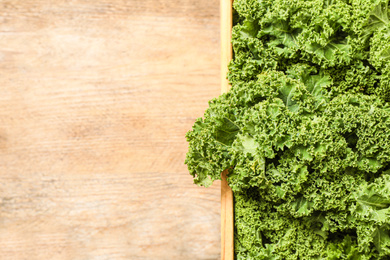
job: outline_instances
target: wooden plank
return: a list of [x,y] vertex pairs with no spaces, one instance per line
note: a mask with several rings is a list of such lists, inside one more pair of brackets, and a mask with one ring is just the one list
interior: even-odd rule
[[227,171],[222,172],[221,193],[221,260],[234,260],[234,226],[233,203],[233,193],[227,182]]
[[[221,175],[222,180],[221,185],[221,260],[234,260],[234,223],[233,200],[233,193],[227,182],[227,171],[224,171]],[[230,86],[227,79],[228,65],[232,58],[231,34],[232,32],[232,8],[233,0],[221,0],[220,4],[221,22],[221,89],[222,93],[227,92]]]
[[129,259],[133,260],[176,259],[220,259],[220,183],[206,189],[195,186],[184,163],[188,145],[184,137],[197,118],[203,115],[209,100],[220,94],[219,4],[218,0],[5,0],[0,2],[0,240],[0,260],[37,259],[74,260],[97,259]]
[[220,5],[221,23],[220,21],[221,41],[221,93],[225,93],[229,90],[230,86],[229,82],[227,79],[228,65],[232,58],[233,53],[232,48],[231,42],[232,26],[233,21],[232,20],[232,8],[233,0],[221,0]]

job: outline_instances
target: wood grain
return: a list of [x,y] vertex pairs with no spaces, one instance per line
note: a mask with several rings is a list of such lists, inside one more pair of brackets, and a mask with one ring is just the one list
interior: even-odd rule
[[220,74],[221,78],[221,93],[225,93],[230,89],[230,84],[227,78],[228,69],[228,65],[232,59],[233,55],[231,40],[233,21],[232,12],[233,4],[233,0],[221,0],[220,3],[220,28],[221,34],[220,32],[221,42],[221,70]]
[[207,101],[219,94],[219,2],[215,0],[141,0],[5,0],[0,2],[0,82],[2,91],[0,101],[0,259],[218,259],[220,255],[220,183],[206,189],[195,186],[183,162],[187,148],[184,135],[207,107]]
[[221,260],[234,260],[234,228],[233,193],[227,182],[227,176],[228,172],[224,171],[222,174],[221,191]]
[[[234,222],[233,199],[233,193],[230,187],[228,186],[227,177],[228,172],[224,171],[221,175],[222,182],[221,183],[221,260],[234,260]],[[228,65],[232,58],[233,54],[231,39],[233,21],[232,16],[232,10],[233,0],[221,0],[220,3],[221,24],[220,22],[221,38],[221,92],[226,93],[230,87],[229,82],[227,79]]]

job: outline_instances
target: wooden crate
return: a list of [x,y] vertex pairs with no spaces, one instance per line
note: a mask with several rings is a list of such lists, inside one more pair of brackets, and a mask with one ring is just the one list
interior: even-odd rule
[[[227,171],[222,172],[221,193],[221,260],[234,260],[234,225],[233,202],[233,194],[231,189],[228,185],[226,179]],[[228,64],[232,58],[231,31],[232,33],[232,6],[233,0],[220,0],[220,9],[221,20],[220,24],[221,28],[221,92],[223,93],[227,92],[230,86],[228,81],[226,78],[228,70]]]

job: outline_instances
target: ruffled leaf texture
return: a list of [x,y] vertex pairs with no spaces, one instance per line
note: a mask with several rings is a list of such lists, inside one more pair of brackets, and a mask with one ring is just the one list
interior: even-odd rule
[[196,184],[207,187],[220,178],[220,172],[228,170],[228,183],[234,192],[235,208],[235,259],[349,259],[353,260],[390,259],[390,41],[389,4],[387,0],[234,0],[235,22],[232,39],[234,58],[230,64],[228,77],[232,85],[230,91],[210,101],[203,118],[199,118],[186,136],[189,148],[185,162]]
[[330,75],[333,83],[327,87],[333,96],[347,92],[379,95],[378,97],[390,102],[390,89],[388,64],[390,60],[390,37],[389,0],[272,0],[236,0],[234,4],[237,19],[233,28],[232,39],[234,58],[229,66],[229,79],[233,84],[242,81],[256,80],[257,75],[263,71],[274,70],[285,72],[298,63],[304,63],[317,70]]

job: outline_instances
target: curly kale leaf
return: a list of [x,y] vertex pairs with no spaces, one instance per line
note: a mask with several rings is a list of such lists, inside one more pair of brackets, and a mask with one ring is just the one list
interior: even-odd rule
[[[219,172],[229,169],[228,182],[240,202],[235,205],[236,212],[237,246],[236,251],[238,256],[256,259],[270,259],[277,256],[282,259],[336,259],[343,256],[352,259],[370,259],[365,256],[380,258],[388,252],[386,239],[390,196],[387,179],[380,180],[390,166],[390,131],[390,108],[387,103],[372,96],[357,94],[345,94],[331,98],[326,90],[331,81],[328,76],[296,65],[288,74],[272,71],[262,73],[256,81],[242,82],[228,93],[210,102],[210,108],[206,111],[204,119],[199,119],[192,130],[186,135],[191,147],[186,162],[197,184],[208,186],[212,180],[219,179]],[[255,203],[257,209],[249,214],[240,203]],[[376,180],[376,184],[370,186],[371,180]],[[248,194],[253,194],[252,199],[248,198]],[[252,214],[260,214],[256,219]]]
[[229,65],[228,78],[232,85],[231,90],[210,102],[203,118],[198,119],[186,136],[189,143],[189,150],[185,161],[196,184],[206,186],[219,179],[221,171],[228,170],[228,182],[235,195],[235,251],[237,259],[350,259],[355,260],[390,259],[390,130],[390,43],[389,0],[236,0],[233,5],[236,12],[232,33],[233,59]]
[[371,11],[368,16],[368,20],[364,27],[363,26],[364,32],[361,36],[364,40],[368,38],[376,31],[381,28],[385,27],[389,27],[389,17],[388,19],[389,11],[389,1],[387,0],[384,0],[380,1],[376,1],[375,5],[371,4]]
[[330,92],[335,96],[347,92],[374,94],[386,101],[390,101],[390,85],[386,68],[390,57],[389,37],[390,33],[388,0],[353,0],[349,1],[335,0],[330,1],[320,0],[303,1],[299,0],[253,1],[235,1],[234,5],[240,17],[239,21],[233,28],[232,42],[234,53],[234,58],[229,67],[229,80],[234,84],[243,81],[256,80],[257,75],[264,71],[275,70],[285,72],[298,63],[305,64],[318,70],[322,70],[330,76],[333,83],[329,88]]

